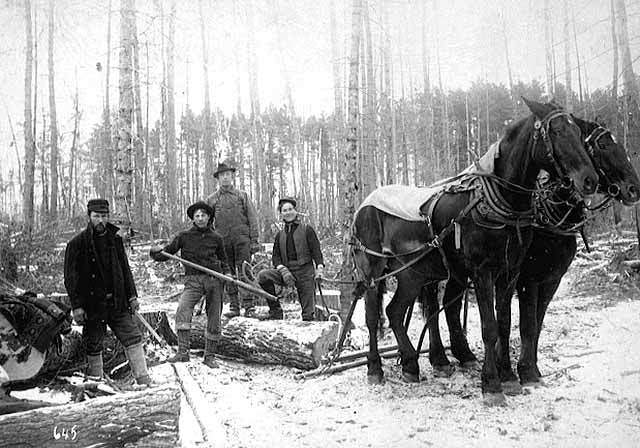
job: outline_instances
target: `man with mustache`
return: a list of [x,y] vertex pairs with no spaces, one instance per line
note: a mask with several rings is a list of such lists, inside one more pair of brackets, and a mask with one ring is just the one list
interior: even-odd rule
[[85,342],[88,362],[87,375],[95,377],[103,377],[103,361],[102,354],[104,337],[107,324],[125,349],[132,373],[138,384],[150,385],[152,381],[148,373],[142,341],[142,334],[132,316],[139,308],[136,289],[121,236],[117,235],[118,228],[109,222],[109,202],[104,199],[90,199],[87,206],[89,221],[86,229],[69,241],[65,252],[64,269],[64,282],[73,310],[73,317],[76,323],[83,326],[83,338]]

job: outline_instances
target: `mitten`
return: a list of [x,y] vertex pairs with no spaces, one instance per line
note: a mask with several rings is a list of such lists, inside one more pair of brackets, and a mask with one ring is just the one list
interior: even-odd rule
[[282,265],[280,265],[277,269],[278,271],[281,275],[285,284],[288,286],[295,286],[296,279],[295,278],[288,268]]

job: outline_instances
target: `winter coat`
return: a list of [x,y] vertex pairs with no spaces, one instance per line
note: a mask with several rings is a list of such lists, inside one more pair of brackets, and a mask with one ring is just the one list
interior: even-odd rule
[[95,245],[93,228],[90,222],[86,229],[69,241],[66,248],[64,266],[64,283],[73,308],[83,308],[87,314],[89,320],[101,320],[105,318],[107,308],[105,276],[110,274],[112,280],[114,309],[118,311],[130,310],[129,299],[138,295],[121,237],[117,235],[118,227],[109,223],[106,227],[106,236],[111,257],[111,273],[104,272],[104,264],[98,256]]
[[208,197],[206,202],[214,209],[215,228],[221,235],[227,244],[234,244],[241,239],[248,239],[250,243],[257,243],[259,234],[258,229],[257,213],[254,206],[248,196],[246,192],[239,190],[232,186],[226,187],[221,186],[218,190]]

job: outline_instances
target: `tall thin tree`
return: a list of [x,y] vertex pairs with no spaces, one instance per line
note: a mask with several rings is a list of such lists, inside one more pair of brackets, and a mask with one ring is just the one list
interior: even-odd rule
[[33,60],[33,38],[31,8],[31,0],[24,0],[25,14],[25,21],[26,41],[25,54],[24,107],[24,145],[25,151],[23,203],[24,230],[30,237],[33,228],[34,214],[35,149],[34,137],[32,123],[32,92]]
[[49,210],[52,223],[55,223],[57,219],[58,199],[58,136],[56,106],[55,94],[54,51],[54,33],[55,29],[54,22],[54,18],[55,0],[49,0],[49,34],[48,57],[49,83],[50,135],[50,184],[51,188],[50,193],[50,205]]

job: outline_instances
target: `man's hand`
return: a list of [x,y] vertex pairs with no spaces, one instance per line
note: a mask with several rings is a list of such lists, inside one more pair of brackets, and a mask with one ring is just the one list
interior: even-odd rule
[[73,309],[73,319],[77,325],[84,325],[86,322],[86,314],[84,309],[80,307],[81,308],[77,308]]
[[321,263],[320,265],[316,266],[315,277],[316,280],[321,280],[324,276],[324,267]]
[[150,249],[150,253],[158,253],[162,251],[163,249],[163,247],[158,245],[153,245]]
[[257,241],[252,241],[250,244],[250,254],[252,255],[259,252],[262,248],[261,244]]
[[282,265],[281,265],[276,268],[282,277],[284,282],[287,286],[291,287],[295,286],[296,280],[292,273],[290,271],[286,266]]
[[133,296],[135,297],[133,297],[129,299],[129,304],[132,315],[139,311],[140,307],[139,300],[138,302],[137,297]]

